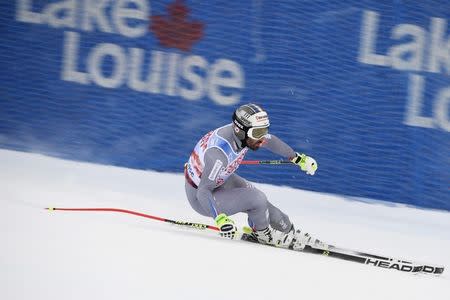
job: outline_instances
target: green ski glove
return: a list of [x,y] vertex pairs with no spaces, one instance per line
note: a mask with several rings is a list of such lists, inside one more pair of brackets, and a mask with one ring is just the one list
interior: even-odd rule
[[237,229],[236,225],[235,225],[233,220],[229,218],[226,214],[222,213],[215,218],[215,222],[216,224],[219,228],[220,229],[219,234],[223,237],[230,238],[228,239],[233,239],[236,237]]
[[301,168],[301,170],[306,172],[306,174],[310,175],[314,175],[318,167],[318,165],[315,159],[304,154],[301,154],[297,152],[295,157],[291,158],[291,162],[297,165]]

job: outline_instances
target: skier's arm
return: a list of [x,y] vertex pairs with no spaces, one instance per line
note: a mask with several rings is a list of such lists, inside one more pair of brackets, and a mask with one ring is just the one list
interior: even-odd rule
[[279,138],[272,134],[268,134],[263,145],[264,149],[265,148],[272,152],[284,157],[291,159],[295,157],[296,156],[296,152],[287,144]]
[[265,144],[264,142],[263,146],[272,152],[285,157],[292,161],[292,162],[300,167],[302,171],[304,171],[309,175],[314,175],[317,169],[318,165],[316,161],[311,157],[307,156],[307,155],[296,152],[288,145],[280,139],[274,135],[271,134],[266,137]]

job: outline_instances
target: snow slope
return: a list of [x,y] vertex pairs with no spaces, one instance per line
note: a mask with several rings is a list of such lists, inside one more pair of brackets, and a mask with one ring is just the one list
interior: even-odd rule
[[[273,203],[289,214],[294,223],[330,243],[339,246],[444,265],[448,267],[442,277],[408,274],[366,266],[325,257],[221,239],[205,232],[183,229],[161,222],[124,214],[91,212],[48,212],[43,207],[111,207],[128,209],[176,220],[185,220],[213,224],[212,220],[198,215],[192,210],[184,196],[183,175],[142,171],[62,160],[34,154],[0,150],[0,299],[8,300],[19,299],[35,300],[66,299],[301,299],[450,299],[450,212],[426,210],[371,201],[355,201],[336,196],[258,184]],[[234,218],[241,224],[245,224],[245,215],[238,215]]]

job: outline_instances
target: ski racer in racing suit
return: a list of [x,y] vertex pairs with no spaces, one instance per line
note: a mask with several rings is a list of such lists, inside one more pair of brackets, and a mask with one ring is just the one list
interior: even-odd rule
[[317,164],[314,159],[304,154],[296,153],[290,146],[274,135],[268,133],[270,123],[267,112],[258,105],[250,103],[241,106],[234,111],[232,123],[211,131],[201,138],[196,145],[185,166],[185,189],[188,200],[192,208],[200,214],[214,218],[221,235],[232,239],[236,236],[237,228],[230,216],[242,212],[248,214],[248,222],[253,230],[252,235],[261,243],[268,244],[280,247],[302,248],[309,243],[321,243],[308,234],[295,229],[288,216],[278,208],[270,203],[265,194],[235,172],[249,149],[255,151],[263,147],[277,154],[290,159],[292,163],[296,164],[309,175],[314,175],[317,169]]

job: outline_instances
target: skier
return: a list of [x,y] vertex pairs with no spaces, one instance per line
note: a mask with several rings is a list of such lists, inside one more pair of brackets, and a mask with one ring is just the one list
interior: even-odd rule
[[229,216],[242,212],[248,214],[248,222],[253,231],[252,235],[261,243],[287,248],[302,249],[307,244],[321,244],[321,242],[308,234],[295,229],[288,216],[268,201],[266,195],[246,180],[235,173],[249,148],[254,151],[262,147],[289,159],[309,175],[314,175],[318,166],[314,159],[306,155],[295,152],[290,146],[274,135],[269,133],[270,122],[267,112],[258,105],[250,103],[241,106],[235,110],[232,119],[232,123],[211,131],[201,138],[196,145],[185,166],[185,189],[188,200],[192,208],[201,215],[213,217],[220,230],[221,235],[232,239],[236,236],[237,228],[234,222]]

